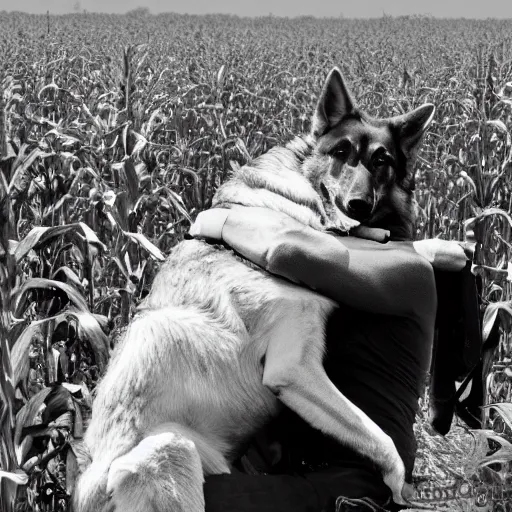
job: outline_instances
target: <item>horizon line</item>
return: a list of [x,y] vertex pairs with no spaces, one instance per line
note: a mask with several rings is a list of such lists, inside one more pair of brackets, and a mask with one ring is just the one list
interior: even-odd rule
[[478,17],[450,16],[438,16],[427,13],[401,14],[400,15],[390,14],[384,12],[380,15],[371,15],[363,17],[344,16],[342,12],[337,16],[318,16],[311,14],[302,14],[286,16],[272,13],[257,15],[242,15],[234,13],[219,12],[193,13],[184,13],[173,11],[165,11],[153,12],[147,7],[140,7],[126,11],[123,13],[90,11],[86,9],[79,11],[72,11],[61,13],[57,13],[49,11],[36,13],[25,11],[0,9],[0,14],[23,14],[35,16],[46,16],[49,14],[53,16],[83,15],[85,14],[104,15],[125,16],[134,13],[139,13],[143,12],[149,16],[158,16],[164,14],[170,14],[180,16],[193,16],[197,17],[212,16],[222,16],[246,19],[271,18],[290,19],[310,18],[320,20],[364,20],[388,18],[398,19],[403,18],[429,19],[442,20],[464,20],[485,21],[489,20],[498,21],[512,21],[512,17],[505,18],[489,17],[482,18]]

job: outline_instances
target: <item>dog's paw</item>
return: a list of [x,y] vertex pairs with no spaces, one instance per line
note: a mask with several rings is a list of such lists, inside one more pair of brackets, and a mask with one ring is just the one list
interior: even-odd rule
[[394,502],[399,505],[409,505],[410,501],[414,494],[414,489],[411,484],[405,483],[405,467],[400,457],[396,454],[393,458],[393,464],[383,474],[383,479],[385,483],[391,490]]
[[408,505],[408,498],[406,497],[410,495],[409,488],[409,484],[405,483],[405,481],[401,481],[401,479],[396,477],[396,475],[388,475],[384,477],[384,481],[391,491],[394,503],[401,505]]

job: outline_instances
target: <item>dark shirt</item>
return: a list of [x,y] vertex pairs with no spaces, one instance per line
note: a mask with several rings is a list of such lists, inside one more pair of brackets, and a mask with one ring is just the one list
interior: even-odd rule
[[[426,375],[430,362],[436,310],[436,291],[432,267],[429,262],[417,254],[411,242],[389,242],[384,244],[348,237],[338,238],[303,225],[286,215],[259,208],[243,208],[227,218],[222,231],[222,239],[238,252],[270,272],[315,290],[339,303],[341,308],[332,315],[327,324],[327,349],[325,365],[329,377],[345,396],[358,406],[390,436],[403,460],[410,481],[416,449],[413,427],[419,397],[423,392]],[[248,475],[226,475],[208,478],[205,489],[209,512],[239,510],[254,510],[246,503],[251,502],[258,510],[271,499],[288,501],[295,496],[294,506],[275,510],[319,511],[318,503],[331,503],[331,510],[336,496],[371,497],[384,504],[389,498],[389,491],[383,482],[381,473],[372,462],[316,431],[288,410],[288,419],[279,419],[277,429],[282,431],[281,440],[285,446],[285,456],[275,472],[301,472],[303,479],[281,474],[259,478]],[[249,498],[242,501],[240,493]],[[278,483],[282,492],[276,493]],[[231,495],[227,489],[237,490]]]
[[[430,360],[429,346],[424,343],[415,323],[408,319],[367,313],[344,307],[332,314],[327,325],[327,349],[325,368],[331,380],[346,397],[359,407],[392,438],[405,465],[408,482],[411,478],[416,449],[416,443],[413,428],[419,397],[423,393],[425,376]],[[295,471],[300,469],[301,464],[306,470],[333,464],[342,467],[363,467],[372,471],[376,469],[371,461],[310,427],[295,414],[286,425],[287,452],[291,453]]]
[[[321,245],[311,231],[302,231],[286,238],[269,258],[268,268],[273,272],[313,288],[333,299],[350,304],[357,303],[358,309],[342,304],[340,309],[333,313],[327,324],[327,349],[324,364],[329,377],[345,396],[360,408],[392,438],[406,468],[407,480],[411,479],[416,449],[416,443],[413,429],[419,398],[423,393],[430,364],[435,313],[435,289],[432,270],[414,251],[410,243],[390,243],[383,246],[374,242],[343,238]],[[328,464],[343,467],[363,467],[376,470],[372,462],[308,426],[300,418],[290,415],[294,418],[288,425],[287,444],[295,464],[306,462],[305,469]],[[339,265],[337,257],[337,242],[349,249],[349,265]]]

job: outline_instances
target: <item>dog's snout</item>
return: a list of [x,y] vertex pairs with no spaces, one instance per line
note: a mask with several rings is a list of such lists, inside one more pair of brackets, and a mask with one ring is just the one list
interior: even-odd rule
[[370,200],[358,199],[352,199],[347,203],[348,210],[348,214],[354,219],[359,221],[363,221],[369,218],[371,214],[373,208],[373,204]]

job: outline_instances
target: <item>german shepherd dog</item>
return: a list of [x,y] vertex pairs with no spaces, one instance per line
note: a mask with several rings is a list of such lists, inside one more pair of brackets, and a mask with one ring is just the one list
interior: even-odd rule
[[[204,475],[230,473],[230,464],[241,454],[248,441],[285,404],[313,426],[375,461],[397,502],[403,502],[404,466],[392,441],[368,416],[345,398],[329,380],[323,368],[325,319],[339,305],[312,291],[273,276],[221,246],[195,239],[178,243],[156,277],[151,290],[119,341],[94,401],[91,420],[83,442],[87,455],[74,494],[74,507],[77,512],[121,511],[126,512],[203,512],[205,506],[202,488]],[[427,104],[409,113],[388,119],[374,119],[359,111],[337,67],[328,75],[314,114],[311,133],[272,150],[239,169],[216,193],[213,206],[258,206],[278,210],[313,228],[346,231],[360,223],[389,230],[393,239],[412,239],[415,211],[411,165],[417,147],[433,116],[434,106]]]

